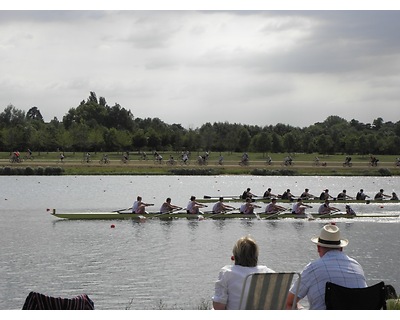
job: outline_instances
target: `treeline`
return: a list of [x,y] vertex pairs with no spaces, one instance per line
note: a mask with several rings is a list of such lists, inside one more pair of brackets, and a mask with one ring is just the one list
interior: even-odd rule
[[45,123],[38,107],[33,107],[26,113],[9,104],[0,115],[0,151],[25,151],[29,148],[34,151],[63,151],[102,152],[142,150],[147,151],[180,151],[185,150],[196,151],[286,153],[298,152],[328,154],[400,154],[400,122],[384,122],[382,118],[375,119],[372,124],[364,124],[354,119],[349,121],[335,115],[329,116],[325,121],[303,128],[295,127],[280,123],[263,127],[243,124],[233,124],[226,122],[206,123],[197,129],[185,129],[179,124],[167,124],[158,118],[135,118],[133,114],[118,104],[108,106],[104,97],[97,98],[95,92],[90,92],[88,99],[83,101],[76,107],[69,110],[60,122],[57,118]]

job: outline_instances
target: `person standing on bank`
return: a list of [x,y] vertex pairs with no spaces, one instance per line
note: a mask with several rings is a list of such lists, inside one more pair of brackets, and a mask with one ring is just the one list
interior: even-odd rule
[[309,310],[326,310],[325,299],[325,286],[327,281],[343,286],[351,288],[362,288],[367,287],[367,285],[363,269],[359,263],[354,259],[348,256],[343,252],[343,248],[347,246],[349,242],[347,239],[341,239],[340,230],[335,224],[327,224],[320,230],[320,235],[312,238],[311,241],[317,245],[317,251],[320,258],[309,263],[305,267],[301,273],[300,287],[296,298],[294,294],[298,279],[296,280],[289,291],[287,302],[287,309],[291,309],[295,298],[298,303],[302,299],[307,296],[310,305]]
[[215,284],[215,290],[212,298],[213,304],[213,309],[218,310],[239,310],[240,306],[240,301],[244,279],[247,275],[255,273],[274,273],[274,271],[266,266],[258,264],[259,249],[257,243],[251,237],[241,237],[236,243],[233,248],[231,260],[234,261],[234,265],[227,265],[222,268],[219,273],[218,279]]

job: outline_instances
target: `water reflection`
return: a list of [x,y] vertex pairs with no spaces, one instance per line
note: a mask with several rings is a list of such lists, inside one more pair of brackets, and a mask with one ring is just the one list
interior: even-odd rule
[[225,219],[215,219],[214,221],[213,219],[213,224],[216,228],[216,229],[220,231],[225,227],[227,223],[226,223]]

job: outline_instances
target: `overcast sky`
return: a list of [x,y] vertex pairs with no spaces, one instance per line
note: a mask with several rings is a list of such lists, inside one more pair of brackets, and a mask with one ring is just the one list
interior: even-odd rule
[[355,119],[368,124],[380,116],[385,121],[400,121],[400,11],[316,11],[312,10],[290,11],[263,10],[247,11],[154,11],[139,10],[107,11],[8,11],[0,10],[0,112],[10,104],[26,112],[33,106],[38,107],[46,122],[56,117],[61,120],[68,110],[88,98],[91,91],[106,99],[108,105],[113,106],[116,102],[139,118],[156,117],[169,124],[180,123],[186,128],[196,128],[207,122],[223,122],[261,125],[273,125],[281,123],[302,127],[324,121],[329,115],[337,115],[348,120]]

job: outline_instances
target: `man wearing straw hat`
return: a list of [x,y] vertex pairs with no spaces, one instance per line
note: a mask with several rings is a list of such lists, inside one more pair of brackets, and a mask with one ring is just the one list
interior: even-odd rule
[[325,286],[327,281],[343,286],[353,288],[360,288],[367,287],[367,285],[363,269],[357,261],[349,257],[343,252],[343,248],[348,245],[348,239],[341,239],[340,230],[335,224],[327,224],[321,230],[320,235],[310,240],[317,245],[317,250],[320,258],[311,262],[305,267],[301,273],[300,288],[296,298],[294,294],[297,283],[294,283],[289,291],[287,302],[288,310],[293,304],[294,298],[298,301],[307,296],[310,310],[322,310],[326,309],[325,300]]

